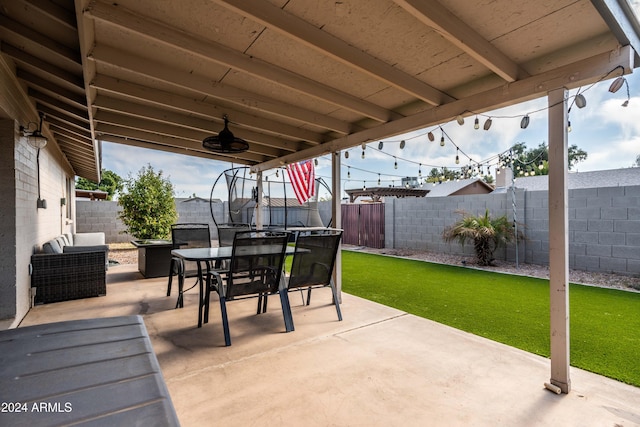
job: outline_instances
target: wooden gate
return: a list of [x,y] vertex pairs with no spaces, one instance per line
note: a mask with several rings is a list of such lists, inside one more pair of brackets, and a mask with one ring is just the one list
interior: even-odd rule
[[385,212],[383,203],[376,203],[372,204],[341,204],[343,236],[341,241],[346,244],[376,248],[384,248],[385,237],[384,234],[384,226]]

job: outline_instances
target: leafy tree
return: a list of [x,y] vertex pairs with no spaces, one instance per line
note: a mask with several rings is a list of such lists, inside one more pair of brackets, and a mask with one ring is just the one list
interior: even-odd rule
[[634,167],[640,167],[640,154],[636,156],[635,163],[631,166]]
[[457,241],[463,246],[468,241],[472,241],[474,245],[474,249],[478,264],[482,266],[488,266],[493,265],[494,258],[493,254],[496,249],[510,242],[516,238],[515,232],[514,228],[505,215],[492,219],[487,208],[484,215],[474,216],[464,212],[459,212],[463,217],[454,224],[446,228],[443,232],[443,238],[446,242]]
[[121,191],[123,187],[123,179],[113,171],[103,169],[101,173],[101,182],[96,183],[85,178],[80,177],[76,180],[75,187],[77,189],[92,190],[100,190],[108,193],[107,200],[112,200],[112,199],[116,192]]
[[437,168],[432,168],[429,174],[426,179],[426,182],[432,183],[435,182],[443,182],[449,180],[457,180],[460,176],[460,172],[448,169],[449,168],[445,167],[441,169]]
[[493,176],[489,175],[484,175],[482,178],[482,180],[488,184],[493,184],[494,180]]
[[[523,174],[528,171],[533,170],[536,175],[548,175],[548,146],[543,142],[538,147],[531,149],[527,149],[525,143],[516,143],[512,148],[512,152],[514,157],[514,173],[517,175]],[[574,144],[568,147],[568,166],[570,171],[576,164],[587,159],[588,153]]]
[[124,188],[117,203],[123,208],[119,216],[126,227],[126,232],[138,239],[160,239],[169,237],[172,224],[176,222],[178,216],[175,206],[173,186],[169,180],[163,177],[163,171],[156,173],[151,165],[141,168],[136,179],[129,178],[125,183]]

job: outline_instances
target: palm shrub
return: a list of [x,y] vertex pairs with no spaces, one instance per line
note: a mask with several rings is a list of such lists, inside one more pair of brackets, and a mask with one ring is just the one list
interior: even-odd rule
[[[456,241],[463,245],[469,241],[473,242],[477,263],[482,266],[492,266],[494,259],[493,255],[495,250],[502,246],[505,246],[516,238],[516,234],[513,226],[505,215],[492,219],[487,208],[484,215],[473,216],[465,212],[459,212],[463,217],[452,225],[446,228],[443,232],[443,239],[447,242]],[[517,237],[522,239],[522,234]]]
[[171,225],[175,223],[178,216],[175,206],[173,185],[168,179],[163,177],[162,170],[156,173],[151,165],[141,168],[136,179],[129,178],[124,185],[124,189],[119,197],[118,202],[122,209],[119,216],[126,227],[125,232],[138,239],[158,239],[167,238],[171,231]]

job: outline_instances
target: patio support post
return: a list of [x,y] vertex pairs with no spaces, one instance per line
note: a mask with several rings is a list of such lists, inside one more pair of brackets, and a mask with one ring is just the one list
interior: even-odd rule
[[256,226],[256,230],[262,230],[264,221],[263,218],[263,187],[262,176],[263,174],[261,170],[256,173],[257,193],[257,200],[255,216]]
[[564,87],[548,92],[549,166],[549,258],[550,282],[550,325],[551,385],[558,387],[564,393],[569,393],[571,387],[570,378],[569,282],[568,253],[568,188],[567,184],[568,166],[568,117],[567,102],[568,92]]
[[[332,154],[332,206],[331,210],[334,228],[342,228],[341,215],[341,163],[341,150]],[[338,297],[339,303],[342,303],[342,298],[341,287],[342,283],[341,278],[342,265],[341,260],[341,243],[336,256],[334,271],[334,280]]]

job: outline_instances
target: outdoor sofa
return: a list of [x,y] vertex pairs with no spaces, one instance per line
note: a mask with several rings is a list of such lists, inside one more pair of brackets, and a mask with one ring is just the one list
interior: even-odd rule
[[32,296],[34,304],[48,303],[106,295],[106,272],[108,265],[108,255],[109,247],[105,243],[105,233],[90,233],[66,234],[57,237],[43,244],[41,250],[31,256],[31,278]]

